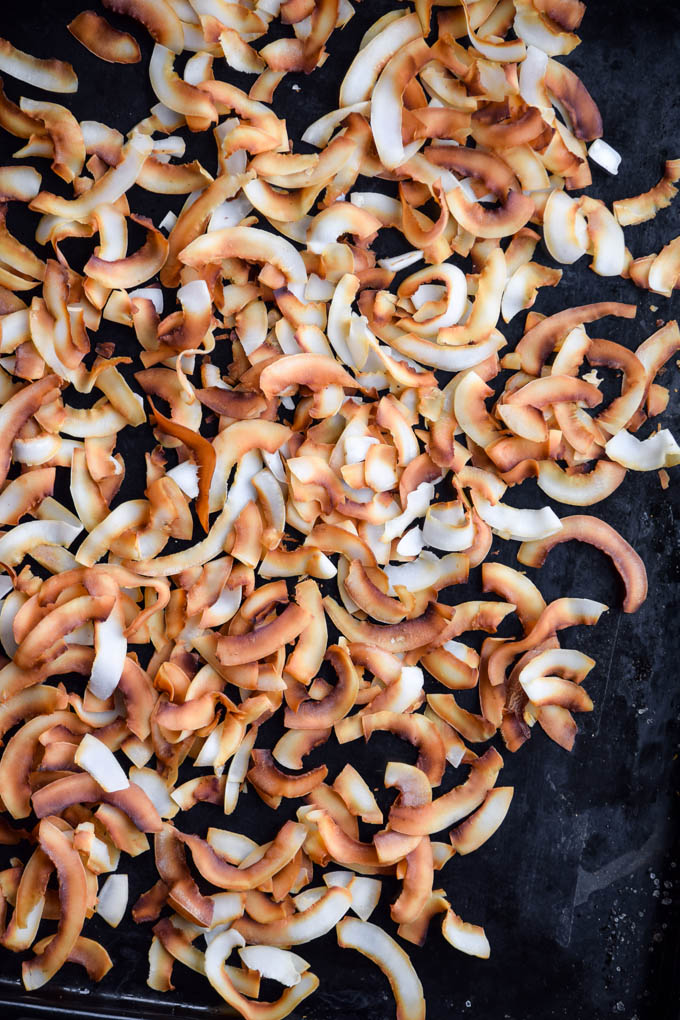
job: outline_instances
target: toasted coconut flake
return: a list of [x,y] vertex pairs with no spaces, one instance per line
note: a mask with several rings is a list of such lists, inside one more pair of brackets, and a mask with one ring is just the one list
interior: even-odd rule
[[494,530],[506,538],[521,541],[529,541],[539,538],[545,538],[558,532],[561,527],[560,520],[548,506],[537,510],[519,509],[500,502],[493,505],[481,495],[473,493],[474,504],[481,518]]
[[205,531],[209,531],[209,493],[216,462],[216,455],[213,445],[197,433],[167,418],[158,412],[150,398],[149,399],[154,415],[157,424],[170,435],[184,443],[195,454],[198,464],[198,497],[196,505],[196,512]]
[[625,476],[625,468],[611,461],[600,460],[588,474],[568,474],[552,461],[544,461],[539,464],[537,482],[540,488],[551,498],[570,505],[585,506],[593,505],[609,496],[622,482]]
[[143,246],[132,255],[112,260],[102,258],[97,255],[91,256],[84,269],[86,275],[106,287],[113,289],[132,288],[138,286],[148,280],[158,272],[165,263],[168,252],[168,241],[146,217],[132,216],[133,221],[144,227],[147,232],[147,238]]
[[307,273],[303,262],[297,250],[285,239],[252,227],[239,226],[225,228],[211,232],[192,241],[179,255],[181,263],[194,267],[199,267],[231,257],[235,257],[258,263],[270,263],[282,273],[286,280],[289,288],[295,296],[302,300],[307,280]]
[[557,261],[566,264],[573,264],[588,251],[588,231],[586,219],[580,209],[579,203],[560,190],[554,190],[548,199],[544,211],[544,239],[549,252]]
[[166,0],[103,0],[103,5],[118,14],[124,14],[138,21],[144,26],[155,41],[167,47],[176,53],[181,53],[184,48],[185,41],[181,22],[172,5]]
[[368,922],[351,918],[344,918],[337,926],[338,944],[343,948],[355,949],[373,961],[383,972],[389,980],[397,1006],[397,1020],[425,1020],[425,1002],[421,983],[407,954],[389,935],[380,928]]
[[618,200],[613,203],[613,211],[619,223],[623,226],[638,224],[654,218],[660,209],[668,207],[677,193],[676,183],[680,177],[676,160],[666,162],[664,175],[656,185],[647,192],[631,198]]
[[502,313],[505,323],[510,322],[519,311],[532,307],[536,299],[539,287],[544,286],[555,286],[561,281],[562,271],[549,268],[530,262],[517,268],[508,281],[503,294],[502,305]]
[[197,120],[202,127],[215,122],[218,118],[214,104],[205,92],[185,82],[174,70],[175,51],[157,42],[154,47],[149,67],[149,74],[152,87],[158,99],[171,110]]
[[88,896],[85,872],[80,856],[70,843],[65,833],[47,819],[42,819],[38,829],[38,838],[42,849],[52,862],[58,875],[61,913],[57,933],[42,953],[23,963],[22,972],[24,987],[28,990],[34,990],[41,987],[50,980],[68,958],[73,950],[85,920]]
[[153,143],[148,137],[134,132],[123,151],[121,160],[96,181],[89,190],[84,191],[80,196],[72,200],[63,199],[48,192],[40,192],[31,203],[31,208],[41,212],[65,218],[69,220],[87,220],[98,206],[104,203],[112,204],[123,196],[136,181],[146,160],[153,148]]
[[442,934],[455,948],[464,953],[484,959],[488,959],[490,955],[490,945],[482,927],[465,922],[450,908],[445,914],[442,924]]
[[237,920],[232,927],[232,931],[239,933],[247,942],[260,943],[283,947],[302,944],[320,936],[331,930],[347,912],[353,902],[350,890],[336,886],[331,888],[315,903],[304,911],[267,923],[260,923],[244,918]]
[[65,106],[22,98],[20,102],[22,110],[42,123],[51,140],[53,148],[52,170],[69,183],[82,172],[86,151],[81,128],[72,113]]
[[481,757],[472,763],[470,775],[465,783],[429,803],[418,806],[395,805],[390,814],[391,825],[399,831],[415,835],[425,835],[440,831],[454,824],[466,816],[483,802],[488,792],[494,785],[502,764],[502,758],[492,747]]
[[262,977],[277,981],[287,987],[291,987],[299,983],[304,972],[309,969],[309,964],[296,954],[270,946],[250,946],[239,949],[239,955],[247,969],[257,971]]
[[91,734],[85,734],[79,745],[74,759],[75,763],[84,769],[108,792],[127,789],[130,785],[127,777],[108,747]]
[[380,73],[389,60],[404,46],[418,38],[421,34],[420,22],[415,14],[407,14],[389,23],[362,47],[355,56],[340,86],[339,101],[340,107],[346,107],[370,98],[372,90]]
[[41,176],[33,167],[25,166],[11,166],[7,167],[0,167],[0,198],[3,202],[15,200],[25,202],[29,202],[36,197],[40,189]]
[[368,643],[392,652],[408,651],[414,648],[425,646],[437,638],[446,629],[446,622],[436,611],[433,605],[429,606],[421,616],[412,620],[405,620],[398,624],[382,626],[357,621],[332,598],[328,596],[323,600],[326,611],[334,623],[349,641]]
[[402,143],[402,96],[405,89],[414,76],[431,58],[430,49],[422,38],[415,38],[403,45],[389,58],[371,92],[371,126],[376,147],[381,161],[387,170],[394,170],[406,161],[407,155]]
[[[269,1004],[252,1002],[237,990],[233,979],[225,966],[225,962],[235,946],[243,947],[245,943],[238,931],[233,928],[217,935],[210,943],[205,954],[205,972],[211,984],[227,1003],[238,1011],[247,1020],[281,1020],[318,987],[318,978],[308,971],[301,974],[297,971],[299,979],[292,987],[288,987],[277,1001]],[[281,973],[279,960],[275,962],[268,958],[268,969],[277,975]]]
[[635,612],[645,600],[647,593],[647,579],[644,564],[632,547],[607,523],[596,518],[583,515],[575,515],[561,519],[562,530],[550,537],[541,541],[524,543],[518,552],[518,561],[526,565],[537,567],[543,564],[548,553],[553,546],[569,540],[583,541],[596,546],[609,555],[620,573],[626,589],[626,595],[623,606],[625,612]]
[[515,789],[511,787],[497,787],[489,791],[483,804],[464,821],[457,826],[450,834],[450,842],[456,853],[467,854],[477,849],[490,838],[502,823],[509,809]]
[[71,65],[56,59],[46,60],[32,56],[16,48],[7,39],[0,39],[0,70],[19,80],[48,91],[64,93],[74,93],[78,87],[78,79]]
[[81,12],[67,27],[70,33],[86,48],[96,56],[108,62],[127,64],[136,63],[141,60],[141,51],[134,37],[111,26],[107,20],[94,11],[89,10]]
[[344,800],[352,814],[359,815],[365,823],[382,824],[383,816],[371,791],[359,773],[349,763],[341,771],[334,782],[333,787]]
[[59,812],[75,803],[92,803],[98,801],[109,803],[125,812],[131,820],[141,831],[152,832],[159,831],[162,827],[160,816],[150,800],[136,783],[131,783],[127,789],[107,794],[88,774],[74,774],[54,781],[33,793],[33,809],[39,818]]
[[670,467],[680,463],[680,449],[669,430],[664,429],[654,434],[645,440],[641,440],[622,428],[618,433],[609,440],[605,447],[606,453],[612,460],[626,468],[640,471],[657,470],[661,468]]
[[115,874],[108,877],[99,891],[96,912],[112,927],[117,927],[124,917],[128,901],[128,876],[124,874],[120,875]]
[[306,833],[304,826],[289,821],[285,823],[274,840],[259,859],[248,866],[237,867],[228,863],[212,849],[209,844],[195,836],[178,832],[177,837],[188,846],[198,870],[207,880],[221,888],[237,892],[252,889],[265,882],[292,860],[305,839]]
[[556,343],[575,327],[611,315],[627,318],[634,318],[637,310],[635,305],[612,302],[603,302],[566,309],[542,320],[528,330],[518,344],[516,349],[520,356],[523,370],[531,375],[538,376]]
[[217,646],[217,655],[223,666],[233,666],[255,661],[275,651],[281,646],[291,642],[300,634],[310,620],[308,613],[300,606],[291,602],[276,620],[248,633],[220,637]]

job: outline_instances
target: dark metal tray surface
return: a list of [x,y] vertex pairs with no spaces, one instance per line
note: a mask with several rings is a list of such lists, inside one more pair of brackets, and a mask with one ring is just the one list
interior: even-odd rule
[[[670,487],[663,492],[656,474],[632,476],[596,510],[639,550],[648,568],[651,597],[633,618],[620,612],[621,586],[606,558],[593,549],[573,544],[558,547],[536,578],[546,599],[568,594],[598,598],[612,607],[596,627],[564,633],[563,645],[579,647],[598,660],[588,684],[596,711],[581,718],[575,750],[569,755],[538,732],[516,755],[506,754],[502,782],[516,787],[510,815],[489,843],[470,857],[454,859],[441,876],[454,907],[467,920],[484,924],[492,946],[491,960],[481,961],[454,952],[433,929],[425,948],[407,947],[425,987],[430,1020],[602,1020],[676,1020],[680,1014],[680,862],[678,812],[680,549],[678,544],[679,476],[672,471]],[[675,2],[590,0],[580,34],[584,42],[566,61],[580,75],[600,106],[607,140],[624,155],[618,178],[594,168],[592,193],[608,201],[646,190],[659,179],[663,159],[680,155],[680,6]],[[115,932],[96,917],[87,923],[87,934],[105,943],[115,963],[99,986],[82,980],[79,969],[68,965],[37,995],[22,991],[18,956],[0,952],[0,1017],[207,1018],[225,1014],[207,982],[177,964],[174,993],[159,996],[145,986],[150,931],[126,918]],[[100,119],[126,133],[156,102],[145,75],[151,44],[142,28],[106,12],[113,23],[132,30],[142,46],[143,63],[130,68],[104,64],[78,45],[65,26],[86,4],[73,0],[5,0],[0,5],[0,34],[33,54],[71,60],[80,77],[79,92],[65,100],[80,119]],[[388,984],[374,966],[358,954],[339,950],[333,933],[302,950],[321,979],[320,989],[293,1015],[299,1020],[390,1020],[395,1011]],[[275,94],[275,109],[286,116],[290,137],[297,141],[308,123],[337,105],[337,86],[364,30],[398,0],[362,0],[346,30],[332,35],[328,63],[309,78],[289,74]],[[601,279],[589,271],[585,261],[565,269],[559,288],[541,292],[536,309],[548,314],[570,304],[609,299],[639,302],[636,321],[608,320],[606,334],[634,349],[658,324],[678,314],[680,301],[649,294],[620,279]],[[680,228],[677,203],[649,223],[628,230],[625,238],[635,257],[661,248]],[[375,736],[367,748],[353,744],[353,761],[377,787],[388,754],[404,751],[388,734]],[[272,815],[250,791],[226,824],[263,839],[272,836]],[[119,438],[127,469],[123,499],[137,490],[144,459],[136,434]],[[169,207],[178,212],[183,198],[133,191],[130,206],[158,221]],[[129,862],[130,903],[156,879],[150,854]],[[680,430],[677,369],[672,362],[661,381],[672,389],[664,425]],[[215,807],[198,806],[182,822],[198,831],[225,823]],[[211,139],[187,135],[187,158],[199,157],[214,171]],[[34,216],[13,210],[11,228],[29,243]],[[127,330],[105,322],[99,336],[116,340],[120,354],[131,341]],[[5,164],[20,142],[2,133],[0,159]],[[392,890],[387,882],[375,920],[386,923]],[[519,497],[531,506],[546,501],[528,482]],[[8,78],[6,86],[12,98],[39,93]],[[515,543],[497,543],[499,559],[514,564]],[[385,255],[404,249],[402,239],[381,237]],[[328,743],[331,772],[345,763],[339,748]],[[450,601],[465,600],[480,582],[477,578]],[[2,868],[15,850],[0,847]],[[505,331],[511,343],[517,339],[519,324]]]

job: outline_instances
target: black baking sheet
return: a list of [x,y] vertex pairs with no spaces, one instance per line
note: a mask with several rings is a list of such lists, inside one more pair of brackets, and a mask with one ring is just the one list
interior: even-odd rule
[[[612,607],[596,628],[565,634],[563,644],[581,648],[598,662],[587,683],[596,711],[579,719],[581,731],[571,756],[538,733],[515,756],[506,753],[502,782],[517,787],[509,816],[493,839],[471,857],[455,859],[440,876],[454,907],[467,920],[484,924],[493,948],[489,962],[458,955],[433,928],[425,948],[407,947],[425,987],[430,1020],[481,1018],[485,1020],[593,1020],[612,1016],[630,1020],[674,1020],[678,1017],[680,952],[678,814],[680,550],[678,546],[678,473],[671,472],[670,488],[663,492],[656,474],[631,476],[597,511],[639,549],[648,567],[651,597],[634,618],[620,613],[621,585],[608,561],[594,550],[573,544],[559,547],[536,577],[546,599],[567,594],[602,599]],[[608,200],[638,193],[659,180],[663,158],[680,155],[680,11],[677,3],[592,0],[581,28],[583,45],[566,59],[595,96],[604,117],[605,137],[624,157],[616,179],[593,167],[593,194]],[[206,981],[176,965],[176,993],[158,996],[145,986],[150,930],[125,920],[116,932],[94,917],[85,932],[107,945],[116,966],[98,987],[83,981],[79,969],[67,965],[39,994],[25,995],[19,982],[20,958],[0,952],[0,1016],[186,1017],[220,1015],[222,1008]],[[103,64],[75,42],[64,26],[85,4],[69,0],[0,0],[0,34],[33,54],[71,60],[81,80],[76,96],[48,96],[7,78],[7,93],[63,100],[82,119],[100,119],[126,133],[156,102],[145,74],[151,46],[142,28],[107,13],[112,22],[133,32],[142,45],[143,63],[129,68]],[[321,987],[294,1015],[312,1020],[389,1020],[395,1013],[387,981],[359,954],[339,950],[333,933],[302,950],[321,979]],[[308,123],[336,105],[338,83],[366,27],[398,0],[363,0],[347,29],[332,36],[327,64],[310,77],[288,75],[275,94],[275,109],[287,117],[290,138],[297,140]],[[678,310],[678,300],[650,295],[619,279],[600,279],[589,271],[585,261],[566,269],[559,288],[541,292],[536,308],[546,314],[568,305],[606,299],[638,301],[637,321],[607,320],[600,332],[632,348]],[[680,231],[677,203],[650,223],[626,230],[627,243],[635,256],[657,250]],[[241,798],[237,813],[221,823],[267,839],[273,834],[272,816],[251,792]],[[352,744],[352,753],[377,785],[387,756],[404,750],[378,734],[366,748]],[[123,498],[139,490],[143,469],[143,449],[137,431],[120,435],[127,471]],[[184,199],[134,190],[130,206],[158,221],[169,207],[177,212]],[[130,861],[131,902],[155,880],[150,855]],[[661,380],[672,389],[664,424],[678,431],[678,371],[673,361]],[[188,136],[187,158],[199,157],[214,172],[214,147],[210,136]],[[199,831],[221,821],[218,808],[198,807],[183,823]],[[97,339],[116,339],[119,354],[130,344],[130,331],[104,322]],[[28,241],[32,218],[12,208],[9,226]],[[512,494],[526,506],[546,502],[530,482]],[[517,545],[495,542],[494,555],[512,565]],[[0,158],[4,164],[21,141],[1,135]],[[402,239],[381,236],[382,254],[405,249]],[[44,161],[35,161],[50,189],[59,185]],[[337,769],[346,761],[337,747],[328,751],[329,764]],[[469,590],[451,592],[449,601],[460,601],[479,584],[477,571]],[[0,863],[9,859],[12,848],[0,848]],[[514,343],[520,323],[505,331]],[[385,904],[376,915],[379,922],[388,918]]]

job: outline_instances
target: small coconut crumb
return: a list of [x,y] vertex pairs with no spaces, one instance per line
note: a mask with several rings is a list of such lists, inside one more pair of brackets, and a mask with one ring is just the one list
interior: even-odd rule
[[661,469],[658,473],[659,478],[662,489],[665,490],[669,487],[669,474],[665,469]]
[[291,85],[292,90],[296,92],[300,92],[301,91],[301,87],[297,84],[292,84],[292,87]]
[[650,305],[650,310],[653,312],[657,312],[658,310],[658,306],[654,305]]
[[592,368],[592,370],[584,375],[583,378],[586,381],[597,387],[602,383],[603,379],[599,377],[596,370]]
[[519,355],[515,352],[511,352],[502,357],[500,362],[503,369],[516,370],[521,370],[521,361]]
[[162,219],[159,224],[159,228],[170,232],[173,228],[177,221],[177,217],[175,213],[169,210]]

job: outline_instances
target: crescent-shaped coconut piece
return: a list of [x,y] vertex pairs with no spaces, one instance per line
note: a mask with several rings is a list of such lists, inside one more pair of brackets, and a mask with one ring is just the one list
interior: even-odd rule
[[306,236],[308,248],[314,253],[320,255],[332,251],[332,247],[342,235],[348,234],[363,241],[372,237],[383,225],[379,219],[367,210],[346,201],[336,201],[315,215],[309,225]]
[[229,863],[212,848],[210,844],[196,836],[176,831],[176,837],[189,848],[195,865],[200,874],[209,882],[219,888],[237,892],[245,892],[263,884],[289,863],[296,855],[307,835],[307,831],[304,826],[288,820],[261,857],[249,865],[237,867]]
[[29,669],[40,665],[48,659],[66,651],[65,637],[88,621],[102,621],[107,619],[115,603],[115,596],[105,595],[99,596],[83,595],[70,600],[51,610],[22,640],[15,652],[14,661],[19,668]]
[[588,225],[578,202],[559,189],[555,189],[550,195],[545,205],[543,219],[544,240],[550,254],[557,261],[563,264],[573,264],[588,251],[589,244]]
[[520,669],[519,678],[529,681],[544,676],[557,676],[571,680],[578,685],[582,682],[595,665],[595,661],[578,650],[557,647],[548,648],[536,654]]
[[166,822],[156,832],[154,839],[154,857],[157,870],[165,887],[165,896],[170,905],[183,917],[200,927],[208,928],[213,924],[215,912],[214,900],[201,894],[188,866],[184,846],[180,839],[180,833],[170,824]]
[[353,560],[350,564],[347,575],[344,579],[345,589],[356,605],[374,619],[382,623],[394,624],[403,620],[406,615],[407,607],[397,599],[391,597],[383,592],[371,579],[363,566],[359,561]]
[[626,470],[622,465],[609,460],[601,459],[596,462],[594,468],[587,473],[569,474],[553,461],[541,461],[538,466],[537,484],[549,497],[559,502],[576,506],[589,506],[604,500],[615,491],[625,478]]
[[146,241],[140,249],[131,255],[113,260],[104,259],[97,255],[92,255],[84,267],[84,271],[87,276],[106,287],[113,289],[127,289],[137,287],[158,273],[165,263],[168,253],[168,241],[147,217],[131,215],[131,219],[147,231]]
[[86,873],[78,851],[73,846],[65,832],[47,819],[43,819],[38,826],[38,840],[41,848],[52,862],[56,871],[59,885],[60,918],[57,933],[44,950],[22,964],[22,977],[25,989],[29,991],[35,990],[47,983],[67,960],[74,949],[86,917],[88,898]]
[[132,64],[141,61],[141,51],[134,37],[113,27],[105,18],[91,10],[86,10],[77,15],[67,26],[69,32],[87,49],[101,59],[111,63]]
[[[236,978],[242,972],[229,967],[225,963],[234,947],[245,947],[245,939],[235,928],[217,934],[210,942],[205,954],[205,973],[212,986],[225,1001],[246,1020],[282,1020],[292,1012],[300,1002],[315,991],[319,983],[317,977],[309,971],[304,972],[292,986],[285,989],[279,999],[268,1003],[256,1001],[246,997],[236,986]],[[272,976],[281,972],[274,966],[272,970]],[[268,945],[261,948],[271,951],[274,947]]]
[[585,141],[592,141],[601,137],[603,132],[602,116],[594,100],[578,76],[564,64],[550,58],[547,62],[545,77],[545,84],[567,113],[572,131],[576,137]]
[[493,687],[505,683],[507,668],[515,657],[536,647],[549,638],[553,637],[558,630],[577,625],[595,625],[604,611],[608,610],[607,606],[594,600],[579,598],[558,598],[548,605],[535,625],[524,638],[518,641],[509,641],[495,647],[491,652],[487,663],[488,679]]
[[66,93],[76,92],[78,87],[78,79],[71,64],[55,59],[44,59],[35,57],[15,47],[7,39],[0,39],[0,71],[29,84],[47,91]]
[[388,625],[371,624],[357,620],[331,597],[327,595],[324,599],[324,606],[329,617],[348,641],[372,644],[387,651],[398,652],[406,651],[425,646],[439,639],[450,623],[437,612],[434,603],[430,604],[422,615],[412,620],[404,620],[398,624]]
[[626,427],[644,399],[647,386],[647,376],[644,365],[636,355],[622,345],[607,340],[595,339],[588,344],[586,355],[589,364],[599,367],[603,366],[623,372],[624,376],[621,395],[612,401],[596,418],[596,423],[612,435]]
[[[79,964],[85,969],[90,980],[99,982],[113,968],[113,962],[104,946],[94,940],[79,935],[73,948],[67,958],[67,962]],[[42,954],[55,936],[47,936],[33,945],[34,952],[38,955]],[[126,876],[111,876],[117,878],[126,878]]]
[[411,714],[383,710],[361,716],[361,724],[366,741],[375,731],[388,731],[405,740],[418,749],[419,753],[416,765],[427,777],[432,786],[438,786],[443,776],[446,762],[444,745],[435,725],[423,715],[415,713]]
[[340,886],[333,886],[315,903],[307,909],[267,923],[261,923],[244,917],[234,921],[231,930],[239,933],[249,943],[287,947],[305,943],[321,936],[332,929],[352,906],[352,892]]
[[504,290],[501,308],[503,319],[506,323],[510,322],[519,312],[534,305],[540,287],[547,286],[553,287],[558,285],[562,277],[562,271],[550,268],[534,262],[529,262],[518,267],[511,275]]
[[457,853],[465,855],[477,849],[487,841],[501,825],[509,809],[514,793],[514,787],[496,787],[489,791],[483,804],[466,819],[450,832],[449,837],[452,846]]
[[436,166],[482,181],[489,192],[504,202],[511,190],[520,192],[520,184],[515,174],[499,155],[479,149],[472,149],[460,146],[439,146],[429,146],[425,151],[426,158]]
[[48,404],[58,396],[60,382],[56,375],[49,375],[22,388],[7,399],[0,410],[0,483],[5,481],[11,462],[12,445],[17,435],[32,415],[44,405]]
[[279,616],[269,623],[264,624],[255,630],[240,634],[222,635],[218,638],[216,652],[219,662],[226,666],[234,666],[257,661],[275,652],[280,648],[292,642],[311,621],[307,611],[295,603],[290,603]]
[[504,538],[521,541],[547,537],[558,532],[561,527],[560,520],[551,508],[546,506],[538,509],[516,508],[501,502],[493,504],[479,494],[473,492],[473,502],[478,513],[485,523]]
[[133,782],[124,790],[107,794],[87,773],[80,773],[58,779],[35,791],[32,798],[34,811],[39,818],[58,813],[75,803],[84,803],[104,802],[109,803],[125,812],[135,825],[143,832],[158,832],[162,827],[162,822],[158,813],[145,793]]
[[179,253],[179,261],[193,268],[198,268],[230,258],[237,258],[252,262],[272,265],[286,278],[288,288],[302,301],[307,281],[307,271],[298,250],[287,239],[258,228],[243,226],[222,228],[197,237]]
[[[455,325],[462,317],[465,311],[467,300],[467,289],[465,277],[459,268],[448,263],[429,266],[407,277],[399,286],[397,293],[399,297],[414,297],[421,292],[420,287],[440,280],[446,288],[446,307],[440,311],[437,306],[425,301],[416,311],[413,316],[406,316],[400,320],[400,329],[414,331],[418,336],[429,337],[436,336],[440,328]],[[435,314],[428,314],[430,307],[438,309]]]
[[500,314],[502,297],[507,275],[505,256],[501,248],[497,247],[490,252],[479,276],[476,296],[470,314],[465,323],[442,328],[438,332],[437,339],[439,343],[458,347],[472,343],[479,343],[490,337],[494,330]]
[[359,385],[340,363],[329,357],[320,354],[302,353],[285,355],[267,365],[262,371],[260,377],[260,387],[267,400],[284,392],[291,386],[305,386],[316,392],[328,386],[339,386],[352,390],[358,389]]
[[296,709],[286,708],[283,724],[290,729],[313,731],[330,727],[344,718],[355,704],[359,688],[359,678],[351,658],[346,649],[338,645],[333,645],[328,648],[325,656],[332,665],[337,676],[337,683],[324,697],[318,700],[311,699],[301,702]]
[[112,204],[119,199],[135,184],[145,162],[153,150],[153,142],[148,136],[135,132],[123,148],[120,161],[104,173],[91,187],[72,200],[62,198],[49,192],[40,192],[32,201],[30,207],[34,210],[71,220],[86,221],[91,217],[97,207],[104,203]]
[[191,452],[195,456],[198,467],[198,484],[199,492],[196,504],[196,511],[200,522],[206,532],[209,530],[209,495],[217,458],[213,444],[199,433],[168,418],[157,410],[150,397],[148,397],[153,413],[156,426],[162,431],[181,441]]
[[371,93],[371,128],[375,145],[381,163],[389,171],[394,170],[406,161],[407,155],[402,142],[403,94],[409,83],[423,66],[433,58],[430,49],[422,37],[417,37],[398,49],[384,67]]
[[[514,606],[525,632],[531,629],[547,605],[535,583],[525,574],[499,562],[488,561],[482,564],[482,586],[484,592],[494,592]],[[531,543],[525,543],[518,552],[518,561],[525,563],[520,557],[521,550]],[[564,527],[564,518],[560,521]],[[544,542],[549,543],[549,538]],[[555,533],[561,536],[561,532]]]
[[476,444],[484,448],[502,436],[502,430],[486,408],[485,400],[493,395],[493,390],[472,370],[463,375],[455,389],[453,409],[456,421],[465,434],[471,438]]
[[165,0],[103,0],[103,6],[117,14],[127,15],[143,25],[154,40],[178,54],[184,49],[185,41],[181,22],[173,7]]
[[35,168],[28,166],[9,166],[0,168],[0,200],[4,202],[15,200],[15,201],[30,202],[39,194],[42,177]]
[[663,176],[652,189],[646,192],[630,198],[617,200],[613,204],[614,214],[621,226],[636,225],[654,218],[659,210],[668,207],[679,190],[674,186],[680,178],[680,161],[676,160],[666,161]]
[[579,208],[586,217],[590,251],[594,257],[589,267],[597,274],[603,276],[619,276],[624,273],[628,258],[623,231],[613,214],[602,201],[583,195],[579,201]]
[[71,112],[62,105],[48,102],[33,100],[22,97],[19,104],[23,111],[41,123],[52,141],[53,149],[52,170],[68,183],[72,182],[82,171],[86,153],[81,127]]
[[470,201],[460,187],[448,191],[446,197],[450,212],[463,229],[478,237],[496,239],[512,235],[525,226],[535,212],[535,205],[532,197],[516,190],[510,190],[502,205],[495,208],[488,209],[478,201]]
[[278,800],[283,797],[288,798],[296,798],[305,796],[325,780],[328,770],[326,766],[322,765],[303,773],[289,775],[278,769],[270,751],[261,749],[254,749],[251,753],[251,758],[254,763],[247,773],[247,779],[263,797]]
[[393,805],[389,817],[390,825],[399,832],[420,836],[432,834],[457,823],[482,804],[489,790],[494,786],[503,763],[502,758],[495,749],[490,748],[479,758],[472,762],[469,776],[464,783],[428,803],[417,806],[408,806],[399,802]]
[[338,944],[343,948],[353,948],[376,964],[389,980],[397,1007],[397,1020],[425,1020],[425,1000],[421,982],[407,954],[396,941],[381,928],[369,922],[354,918],[344,918],[337,926]]
[[396,19],[377,32],[355,55],[340,85],[339,106],[343,108],[370,99],[373,88],[382,70],[390,59],[404,46],[422,36],[420,23],[416,14],[409,13]]
[[602,399],[602,394],[598,388],[584,379],[566,375],[550,375],[535,380],[531,380],[504,398],[506,404],[520,407],[529,405],[541,409],[562,402],[577,402],[591,408],[599,404]]
[[490,946],[483,927],[466,922],[451,909],[442,908],[446,910],[442,925],[442,933],[445,939],[455,948],[467,955],[475,956],[482,959],[488,959],[491,951]]
[[640,440],[630,432],[622,429],[605,444],[605,450],[610,459],[625,468],[638,471],[658,470],[680,464],[680,448],[669,430],[663,429],[644,440]]
[[614,302],[600,302],[594,304],[584,305],[566,309],[543,319],[527,331],[517,345],[516,350],[520,357],[522,369],[530,375],[539,376],[543,367],[559,340],[563,339],[570,331],[576,327],[611,315],[630,319],[636,317],[637,305]]

